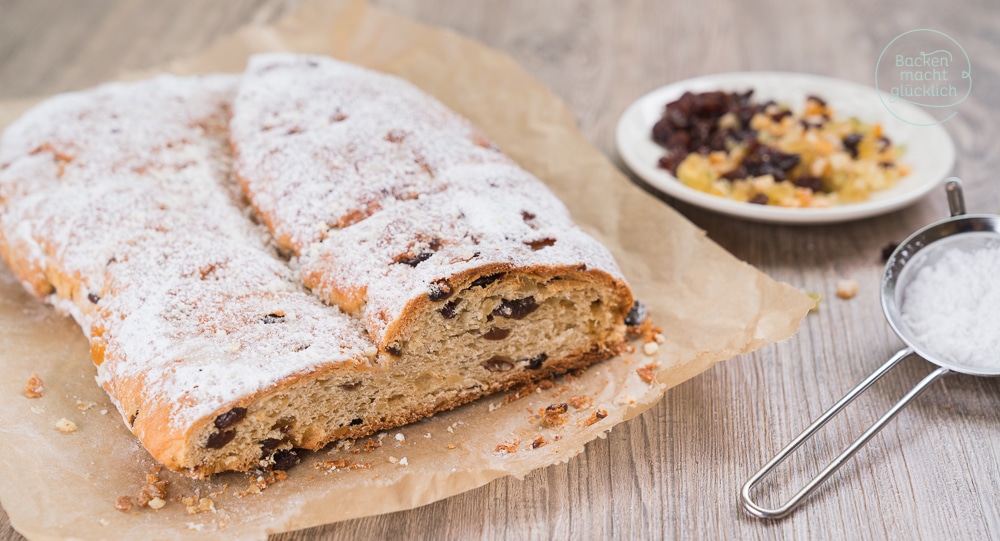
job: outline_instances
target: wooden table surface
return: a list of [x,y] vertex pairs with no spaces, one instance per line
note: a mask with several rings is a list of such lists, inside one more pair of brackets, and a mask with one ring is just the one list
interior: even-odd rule
[[[882,317],[878,294],[881,246],[947,214],[943,190],[904,211],[844,225],[787,227],[747,223],[667,200],[729,251],[777,279],[827,296],[818,313],[810,314],[794,338],[722,364],[669,392],[657,407],[587,446],[586,452],[568,463],[535,472],[522,481],[503,478],[479,489],[414,510],[356,520],[275,536],[279,539],[430,538],[647,538],[980,539],[1000,536],[1000,380],[953,375],[937,383],[882,432],[793,516],[774,523],[751,518],[736,503],[742,482],[815,417],[902,346]],[[425,23],[453,28],[506,52],[568,102],[588,138],[614,160],[613,131],[619,115],[632,100],[656,87],[691,76],[737,70],[781,70],[823,74],[872,85],[873,67],[885,43],[906,30],[929,27],[948,33],[964,46],[973,64],[973,92],[946,127],[957,145],[956,173],[965,179],[970,212],[1000,211],[1000,144],[1000,6],[991,0],[946,3],[921,0],[879,6],[863,0],[781,2],[732,0],[587,2],[574,0],[489,2],[386,0],[375,3]],[[155,66],[175,56],[191,54],[247,22],[268,22],[296,8],[297,0],[182,1],[130,0],[0,0],[0,100],[46,94],[95,85],[125,70]],[[793,459],[761,499],[774,504],[824,464],[932,367],[913,357],[851,407]],[[833,296],[836,282],[843,277],[858,281],[859,296],[846,302]],[[0,509],[0,540],[21,539]]]

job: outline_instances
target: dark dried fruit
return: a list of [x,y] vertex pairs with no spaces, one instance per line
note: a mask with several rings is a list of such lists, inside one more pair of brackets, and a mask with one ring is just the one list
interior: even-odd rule
[[821,192],[823,184],[822,178],[813,176],[801,176],[793,182],[796,186],[809,189],[816,193]]
[[355,418],[350,422],[350,426],[357,426],[362,424],[363,422],[363,420],[359,418]]
[[493,283],[500,279],[504,276],[504,273],[499,273],[495,274],[482,276],[473,281],[470,287],[484,287]]
[[271,470],[287,470],[299,463],[300,459],[297,453],[294,449],[287,449],[276,452],[273,457],[274,463]]
[[539,306],[532,295],[521,299],[513,300],[503,299],[499,306],[491,313],[496,316],[518,320],[524,318],[536,310]]
[[740,167],[746,170],[748,176],[756,177],[767,175],[772,175],[777,182],[787,179],[789,172],[801,162],[801,157],[797,154],[788,153],[763,145],[758,145],[748,151],[741,162]]
[[883,262],[887,262],[899,245],[899,241],[891,241],[881,249],[881,257]]
[[553,245],[556,243],[556,239],[552,238],[544,238],[539,240],[527,241],[523,243],[531,247],[533,251],[536,251]]
[[99,295],[93,293],[89,293],[87,297],[90,302],[94,304],[97,304],[100,300],[100,296],[97,296]]
[[427,291],[428,298],[432,301],[441,301],[450,297],[453,293],[452,287],[444,280],[440,280],[430,284]]
[[339,387],[344,390],[349,391],[354,390],[360,386],[360,382],[351,382],[349,383],[345,383],[340,385]]
[[813,95],[810,95],[806,97],[807,101],[812,101],[816,102],[819,106],[824,107],[828,104],[824,100],[817,96]]
[[751,198],[748,202],[754,204],[763,205],[767,205],[769,201],[769,197],[765,194],[761,193],[758,193]]
[[493,327],[483,334],[483,338],[490,340],[501,340],[507,338],[510,334],[512,330],[508,329],[497,327]]
[[435,252],[431,251],[424,252],[421,252],[415,255],[405,254],[398,256],[394,259],[394,263],[402,263],[414,267],[433,256]]
[[628,326],[636,326],[641,324],[648,316],[648,309],[640,300],[635,300],[626,317],[624,323]]
[[246,417],[247,409],[240,407],[234,407],[234,408],[220,415],[215,419],[214,423],[217,428],[221,430],[226,429],[241,421]]
[[402,350],[401,346],[397,343],[393,343],[385,346],[385,351],[390,354],[394,356],[399,356],[402,354]]
[[516,362],[521,363],[525,363],[527,369],[535,370],[541,368],[542,364],[546,361],[548,357],[546,353],[542,353],[535,357],[522,359],[521,359]]
[[286,317],[282,314],[274,313],[270,313],[263,317],[261,321],[265,324],[269,324],[282,323]]
[[444,307],[439,310],[439,313],[446,319],[451,319],[456,317],[457,313],[456,308],[461,299],[456,299],[456,300],[448,302]]
[[272,438],[268,438],[260,441],[260,446],[263,454],[266,454],[272,451],[276,448],[282,443],[282,439]]
[[236,434],[236,430],[227,430],[223,431],[217,432],[209,436],[206,444],[206,448],[211,449],[221,449],[235,438]]
[[858,146],[863,138],[862,134],[856,133],[852,133],[842,138],[843,145],[853,159],[858,159]]
[[521,214],[524,221],[527,222],[532,220],[536,218],[536,215],[530,212],[526,211],[522,211]]
[[487,370],[491,372],[505,372],[514,369],[514,364],[508,360],[500,357],[494,357],[482,363],[482,366]]

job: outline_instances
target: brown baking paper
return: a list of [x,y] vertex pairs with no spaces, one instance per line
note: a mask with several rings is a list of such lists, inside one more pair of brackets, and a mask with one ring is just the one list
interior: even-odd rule
[[[423,26],[366,4],[313,1],[274,26],[245,28],[192,59],[172,63],[167,69],[179,73],[242,71],[249,53],[272,50],[289,50],[329,55],[405,77],[477,123],[515,160],[545,181],[567,205],[578,222],[613,251],[638,297],[646,302],[667,339],[652,358],[639,351],[597,365],[576,378],[556,378],[554,386],[506,403],[513,394],[498,394],[371,439],[358,440],[352,448],[306,453],[287,478],[257,493],[248,490],[257,478],[236,472],[199,482],[165,471],[160,476],[168,482],[168,503],[160,510],[115,511],[114,502],[119,495],[136,496],[154,462],[130,433],[95,380],[86,342],[75,323],[27,295],[5,267],[0,272],[0,412],[0,500],[16,529],[31,539],[263,538],[267,535],[346,519],[412,508],[471,489],[506,475],[523,476],[532,470],[573,458],[592,440],[656,404],[667,389],[709,368],[712,364],[792,335],[813,301],[787,285],[778,283],[728,254],[670,208],[639,190],[583,137],[566,105],[505,55],[450,31]],[[571,403],[565,425],[541,426],[538,409],[564,402]],[[178,497],[209,497],[215,509],[191,515]],[[30,400],[22,392],[33,371],[44,380],[44,397]],[[25,109],[27,102],[0,103],[0,127]],[[646,383],[635,370],[657,362],[656,383]],[[65,435],[54,428],[61,417],[74,421],[79,430]],[[608,416],[587,427],[585,421],[599,408]],[[368,440],[382,444],[369,452],[363,448]],[[497,451],[502,442],[515,452]],[[345,458],[352,466],[333,468]]]

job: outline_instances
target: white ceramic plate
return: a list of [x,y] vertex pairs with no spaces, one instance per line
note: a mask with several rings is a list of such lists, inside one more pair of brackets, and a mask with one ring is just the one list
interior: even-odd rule
[[[650,92],[629,106],[622,115],[617,126],[616,141],[619,154],[628,167],[653,187],[673,197],[710,210],[750,220],[773,223],[814,224],[848,221],[886,213],[912,204],[939,185],[952,169],[955,157],[954,144],[943,126],[916,126],[899,120],[882,105],[875,89],[842,80],[806,74],[771,72],[739,72],[704,76],[674,83]],[[665,150],[651,139],[652,127],[661,117],[666,104],[679,98],[685,91],[700,92],[715,90],[742,91],[754,89],[753,98],[757,101],[774,100],[788,105],[794,110],[802,110],[807,95],[815,95],[825,100],[839,118],[856,117],[867,123],[881,123],[885,134],[897,145],[905,145],[906,149],[900,161],[912,166],[912,172],[890,189],[874,192],[869,200],[826,208],[787,208],[739,202],[701,192],[683,184],[667,171],[657,166]],[[934,119],[915,106],[906,105],[906,118],[919,122],[933,123]]]

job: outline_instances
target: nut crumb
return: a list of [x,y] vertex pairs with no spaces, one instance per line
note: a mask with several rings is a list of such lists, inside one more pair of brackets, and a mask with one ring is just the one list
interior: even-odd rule
[[643,353],[648,356],[652,356],[658,351],[659,347],[658,343],[655,341],[644,343],[643,348]]
[[510,442],[503,442],[499,443],[496,447],[495,452],[502,454],[512,454],[517,452],[517,447],[520,443],[520,439],[515,439]]
[[444,447],[446,447],[446,449],[453,450],[457,448],[457,446],[453,444],[448,444]]
[[545,437],[540,436],[533,441],[531,445],[532,449],[536,449],[543,446],[547,444],[547,443],[544,438]]
[[858,290],[858,286],[856,282],[852,280],[841,280],[837,282],[836,295],[842,299],[850,299],[857,295]]
[[87,401],[77,400],[76,405],[77,408],[82,411],[86,411],[98,405],[94,402]]
[[187,514],[198,514],[206,512],[215,512],[216,510],[213,500],[205,497],[201,498],[194,496],[190,497],[185,497],[180,500],[185,506]]
[[404,466],[408,466],[408,461],[407,457],[402,457],[399,461],[399,465]]
[[33,372],[25,385],[24,392],[25,397],[33,399],[42,397],[44,390],[43,382],[39,376]]
[[122,495],[117,498],[115,502],[115,509],[122,512],[127,512],[131,510],[133,505],[130,497],[126,495]]
[[606,418],[608,414],[607,410],[599,409],[594,411],[588,419],[584,421],[584,426],[590,426],[594,424],[600,420]]
[[166,505],[166,501],[162,499],[157,497],[149,501],[147,505],[151,508],[155,510],[161,509]]
[[649,384],[652,384],[656,382],[656,375],[655,370],[660,367],[655,363],[651,363],[636,369],[636,371],[640,378],[645,382]]
[[565,424],[568,407],[567,403],[561,403],[559,404],[552,404],[543,409],[545,410],[540,409],[538,414],[542,416],[542,425],[551,427]]
[[587,408],[593,401],[592,397],[584,395],[575,395],[570,397],[569,403],[573,408],[578,410]]
[[78,429],[77,425],[72,421],[65,418],[60,418],[55,424],[56,429],[63,433],[71,433],[77,431]]

